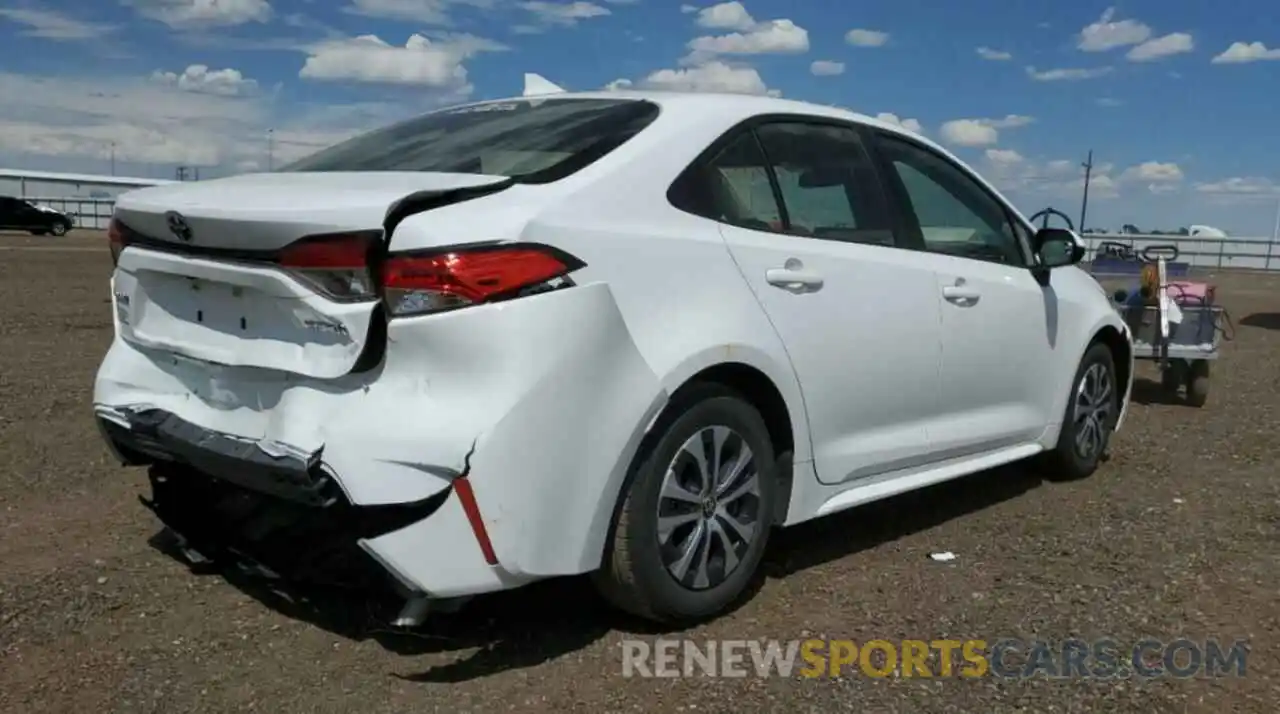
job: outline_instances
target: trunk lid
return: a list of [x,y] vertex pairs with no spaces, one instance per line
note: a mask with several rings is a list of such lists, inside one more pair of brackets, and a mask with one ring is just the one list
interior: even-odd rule
[[[192,253],[203,249],[259,252],[277,250],[307,235],[381,228],[389,208],[405,196],[421,192],[444,192],[498,184],[508,179],[498,175],[403,172],[328,172],[252,174],[197,182],[171,184],[127,192],[118,198],[115,214],[129,228],[153,241],[170,243]],[[169,228],[171,214],[178,214],[189,229],[189,240],[182,240]]]
[[[379,304],[365,257],[378,255],[384,223],[396,223],[394,207],[407,197],[439,204],[476,195],[472,190],[504,183],[505,177],[467,174],[370,172],[366,173],[287,173],[252,175],[142,189],[121,195],[115,212],[126,247],[119,255],[113,286],[118,331],[126,343],[213,365],[270,369],[321,379],[335,379],[351,372],[371,346],[381,349],[377,310]],[[301,239],[338,235],[355,236],[374,243],[354,266],[350,251],[317,269],[293,270],[287,256]]]

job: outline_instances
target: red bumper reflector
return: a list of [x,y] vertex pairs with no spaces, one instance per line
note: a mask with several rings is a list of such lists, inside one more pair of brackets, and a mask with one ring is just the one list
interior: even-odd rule
[[465,475],[454,480],[452,484],[479,546],[486,561],[489,565],[498,565],[498,560],[480,513],[473,489]]

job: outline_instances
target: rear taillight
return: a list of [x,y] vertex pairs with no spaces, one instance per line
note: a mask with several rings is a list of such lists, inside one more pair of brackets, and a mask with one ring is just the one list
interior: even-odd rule
[[107,232],[112,259],[114,265],[118,263],[119,256],[128,243],[125,231],[119,220],[113,217],[109,223]]
[[279,266],[327,297],[342,301],[351,301],[375,299],[377,294],[371,267],[373,253],[380,243],[381,235],[379,231],[314,236],[292,243],[279,253],[277,260]]
[[427,314],[553,290],[574,285],[568,275],[586,265],[582,261],[560,250],[540,244],[510,244],[458,248],[443,252],[391,255],[380,268],[382,292],[389,316],[396,317]]

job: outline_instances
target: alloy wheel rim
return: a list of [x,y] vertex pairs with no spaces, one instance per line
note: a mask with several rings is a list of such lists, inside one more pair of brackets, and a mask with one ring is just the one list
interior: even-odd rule
[[657,540],[664,567],[676,582],[691,590],[705,590],[721,584],[738,569],[744,556],[760,533],[760,476],[756,456],[740,434],[726,426],[709,426],[698,431],[680,447],[666,469],[657,505]]
[[1073,423],[1076,453],[1083,458],[1090,459],[1100,455],[1106,440],[1106,433],[1113,410],[1113,382],[1109,371],[1103,364],[1095,363],[1087,368],[1076,389]]

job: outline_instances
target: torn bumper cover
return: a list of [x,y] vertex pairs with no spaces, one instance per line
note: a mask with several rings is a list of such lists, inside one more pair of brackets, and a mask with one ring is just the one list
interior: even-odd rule
[[151,500],[140,499],[182,542],[183,548],[216,563],[242,565],[254,571],[292,581],[373,590],[424,593],[420,584],[409,581],[368,546],[369,541],[403,530],[432,516],[451,498],[452,486],[415,503],[354,506],[324,465],[320,451],[305,454],[207,430],[157,408],[117,409],[98,407],[98,423],[107,441],[123,462],[136,465],[150,464]]

